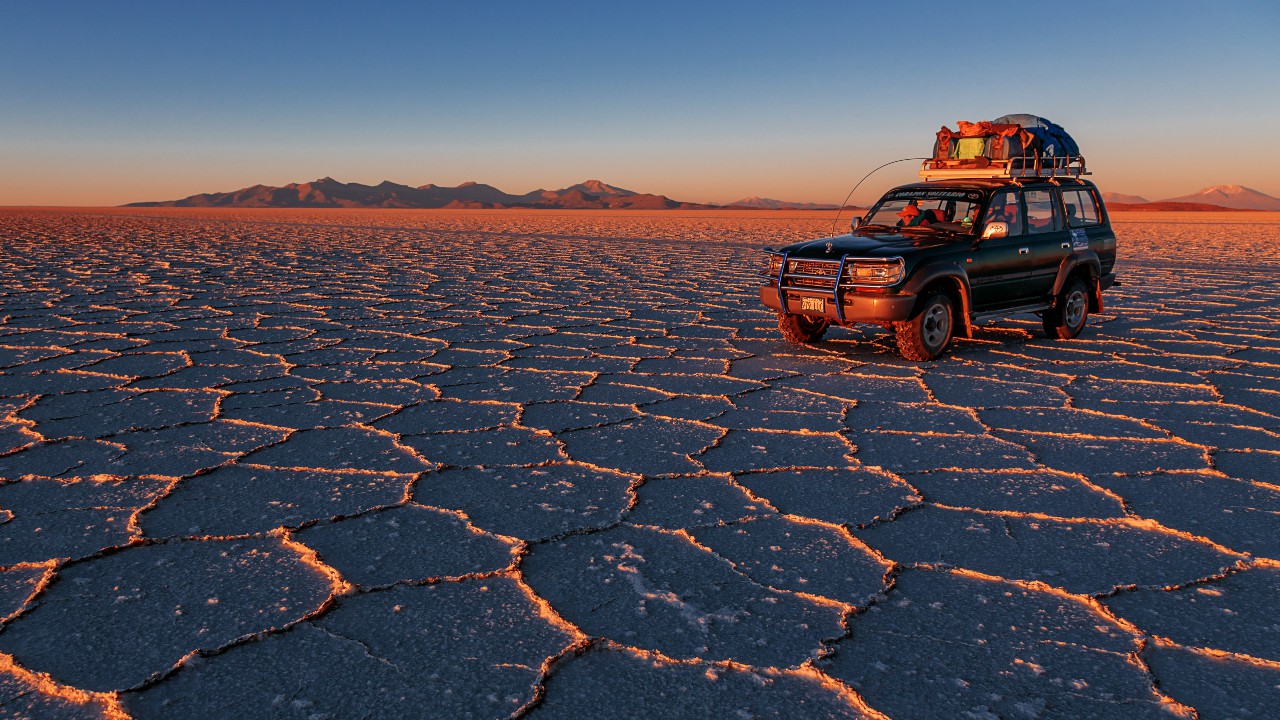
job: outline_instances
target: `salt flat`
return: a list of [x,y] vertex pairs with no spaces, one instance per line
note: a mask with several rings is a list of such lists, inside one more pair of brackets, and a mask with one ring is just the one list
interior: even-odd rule
[[7,717],[519,717],[1182,718],[1274,718],[1280,697],[1280,218],[1273,213],[1118,215],[1121,281],[1079,340],[1048,342],[1032,316],[991,323],[933,364],[903,362],[879,328],[835,329],[815,347],[788,346],[756,297],[758,250],[827,232],[831,217],[802,213],[675,213],[0,209],[0,706]]

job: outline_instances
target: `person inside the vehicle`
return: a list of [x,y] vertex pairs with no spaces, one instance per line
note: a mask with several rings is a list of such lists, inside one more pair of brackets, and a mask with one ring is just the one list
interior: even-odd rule
[[1068,219],[1068,228],[1074,228],[1079,227],[1083,224],[1078,214],[1076,205],[1071,203],[1067,203],[1066,207]]
[[918,201],[912,198],[902,210],[897,213],[899,220],[896,225],[899,227],[917,225],[922,221],[923,215],[918,205]]

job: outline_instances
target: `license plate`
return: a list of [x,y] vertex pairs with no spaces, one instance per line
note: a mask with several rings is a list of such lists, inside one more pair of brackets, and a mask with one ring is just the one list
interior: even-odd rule
[[825,298],[817,297],[801,297],[801,310],[804,311],[825,312]]

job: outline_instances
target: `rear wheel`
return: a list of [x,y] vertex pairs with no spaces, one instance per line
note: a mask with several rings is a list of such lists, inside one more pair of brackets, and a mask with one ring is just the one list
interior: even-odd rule
[[940,293],[935,293],[926,297],[914,315],[908,320],[894,324],[897,346],[900,353],[906,359],[916,361],[926,361],[935,359],[943,354],[953,338],[953,303],[947,295]]
[[787,341],[798,344],[807,344],[818,341],[824,334],[830,323],[826,319],[785,313],[779,313],[778,320],[778,326],[783,336]]
[[1089,288],[1085,281],[1078,277],[1074,277],[1067,281],[1055,303],[1055,307],[1043,313],[1043,323],[1046,334],[1050,339],[1070,339],[1078,336],[1086,324],[1088,312],[1088,298]]

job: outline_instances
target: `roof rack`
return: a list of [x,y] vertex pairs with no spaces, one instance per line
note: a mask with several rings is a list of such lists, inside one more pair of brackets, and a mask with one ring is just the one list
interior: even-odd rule
[[1001,160],[993,160],[983,157],[968,160],[938,159],[924,160],[918,176],[923,180],[984,179],[995,178],[1076,177],[1093,174],[1086,170],[1084,157],[1080,155],[1055,157],[1055,156],[1022,156]]

